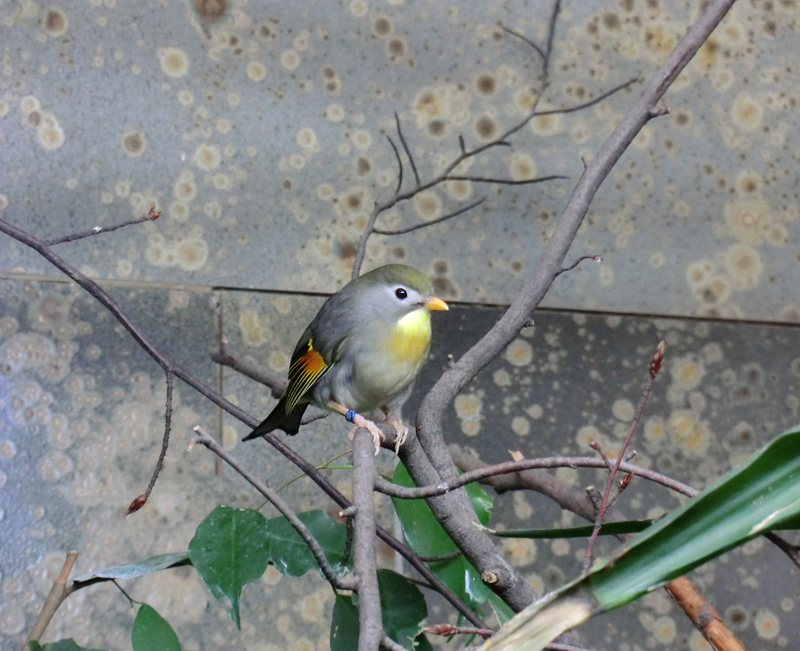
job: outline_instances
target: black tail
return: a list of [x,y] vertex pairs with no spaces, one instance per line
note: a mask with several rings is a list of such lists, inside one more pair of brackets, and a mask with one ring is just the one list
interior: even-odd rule
[[283,397],[268,416],[250,433],[243,440],[245,441],[253,439],[264,435],[277,429],[280,429],[290,435],[295,435],[298,431],[302,417],[309,403],[304,403],[297,405],[291,413],[286,414],[285,409],[285,402]]

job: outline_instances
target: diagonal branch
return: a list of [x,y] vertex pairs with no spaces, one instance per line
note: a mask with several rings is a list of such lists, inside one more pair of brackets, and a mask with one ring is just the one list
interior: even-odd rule
[[[435,471],[432,476],[425,478],[425,484],[451,480],[458,473],[447,450],[443,435],[443,419],[446,410],[463,387],[510,343],[530,318],[532,312],[540,304],[556,276],[597,191],[611,170],[638,133],[651,118],[651,111],[711,33],[735,0],[713,0],[646,85],[640,95],[608,138],[595,158],[588,162],[550,238],[541,254],[536,268],[526,281],[522,290],[505,313],[484,337],[446,371],[424,399],[417,415],[418,440]],[[469,521],[469,514],[465,511],[454,516],[450,513],[446,527],[451,537],[473,563],[483,563],[477,552],[484,547]],[[514,585],[500,586],[494,588],[506,599],[514,596]],[[440,497],[429,500],[435,514],[434,502],[445,498]],[[518,596],[516,603],[510,605],[519,607]]]

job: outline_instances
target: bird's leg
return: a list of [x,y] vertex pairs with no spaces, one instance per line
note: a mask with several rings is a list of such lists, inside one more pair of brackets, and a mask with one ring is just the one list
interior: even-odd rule
[[395,429],[396,438],[395,447],[395,454],[399,456],[399,449],[406,440],[408,436],[408,429],[403,423],[401,418],[393,413],[390,413],[388,407],[384,406],[381,409],[386,417],[384,421]]
[[337,402],[333,401],[329,401],[329,407],[345,416],[347,420],[355,425],[354,430],[350,432],[349,439],[352,440],[356,430],[362,428],[367,430],[372,436],[376,456],[379,452],[381,443],[386,438],[380,429],[373,421],[369,420],[354,410],[349,409]]

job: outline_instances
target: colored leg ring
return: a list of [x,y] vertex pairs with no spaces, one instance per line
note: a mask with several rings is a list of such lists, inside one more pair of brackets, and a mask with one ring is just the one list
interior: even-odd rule
[[358,412],[355,412],[357,411],[351,409],[346,412],[345,415],[346,420],[354,424],[354,420],[357,415],[358,417]]

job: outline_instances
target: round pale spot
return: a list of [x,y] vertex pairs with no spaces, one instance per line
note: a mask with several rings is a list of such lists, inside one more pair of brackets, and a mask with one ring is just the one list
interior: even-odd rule
[[780,621],[776,614],[767,609],[760,609],[753,618],[753,624],[756,632],[761,639],[771,640],[777,638],[780,632]]
[[729,274],[739,287],[745,288],[749,288],[753,287],[757,284],[763,268],[761,257],[757,251],[751,247],[744,244],[736,244],[729,249],[725,255],[725,263]]
[[252,61],[247,65],[246,73],[249,79],[254,82],[260,82],[266,77],[267,71],[266,67],[263,63],[256,61]]
[[179,102],[184,106],[188,106],[192,104],[193,100],[193,95],[190,91],[186,90],[182,90],[177,95]]
[[372,136],[367,131],[363,130],[357,130],[353,135],[353,142],[357,148],[363,151],[367,150],[372,144],[373,142]]
[[615,418],[624,422],[629,422],[633,420],[634,412],[633,404],[628,399],[617,399],[612,406],[612,413]]
[[349,4],[349,9],[352,15],[356,17],[364,17],[368,12],[368,3],[364,0],[352,0]]
[[204,143],[197,148],[192,158],[193,164],[203,170],[210,171],[218,168],[221,163],[221,153],[217,146],[209,145]]
[[561,116],[558,114],[553,114],[551,115],[544,115],[533,118],[530,123],[532,132],[536,135],[542,137],[546,137],[555,135],[561,132],[562,126]]
[[340,122],[344,119],[345,115],[344,111],[341,106],[335,104],[331,104],[325,109],[324,116],[327,119],[333,122]]
[[190,213],[188,206],[180,200],[172,203],[169,210],[169,214],[172,219],[179,222],[183,222],[187,221]]
[[693,457],[699,457],[705,454],[710,443],[710,436],[705,421],[699,421],[692,411],[686,410],[678,410],[669,417],[669,425],[672,436],[673,443],[686,454]]
[[693,354],[692,354],[675,359],[671,365],[670,373],[673,380],[680,388],[686,391],[691,390],[699,386],[705,374],[705,365],[702,358]]
[[457,417],[463,420],[469,420],[478,419],[481,413],[482,401],[475,393],[468,394],[459,394],[454,401],[454,406]]
[[419,217],[425,221],[431,221],[437,218],[441,215],[442,205],[441,199],[437,193],[429,190],[420,193],[415,196],[413,200],[413,204],[415,212]]
[[652,268],[657,269],[663,267],[666,261],[664,253],[660,252],[655,252],[650,256],[649,261]]
[[526,418],[521,416],[513,417],[511,425],[512,430],[516,435],[521,436],[525,436],[529,435],[530,431],[530,421]]
[[63,131],[58,123],[54,119],[38,129],[38,135],[39,141],[43,148],[47,150],[52,150],[57,149],[63,145],[65,138]]
[[533,159],[528,153],[516,152],[512,154],[509,166],[509,174],[512,180],[518,181],[525,180],[529,180],[535,178],[537,171],[537,166]]
[[299,67],[300,63],[300,58],[298,54],[293,50],[287,50],[281,55],[280,59],[281,63],[287,70],[294,71]]
[[759,197],[734,198],[726,203],[724,210],[725,222],[728,233],[744,244],[755,245],[761,243],[764,239],[766,229],[772,222],[771,206],[763,199]]
[[183,77],[187,74],[189,67],[189,59],[187,54],[181,49],[172,47],[165,47],[157,49],[157,53],[161,66],[162,70],[168,77],[175,78]]
[[520,367],[528,366],[532,361],[533,357],[533,350],[531,344],[522,339],[518,338],[511,342],[504,352],[504,359],[513,366]]
[[763,109],[760,103],[753,98],[748,92],[741,92],[734,101],[731,110],[731,115],[734,123],[742,130],[746,132],[754,132],[761,124],[763,116]]
[[657,619],[653,624],[652,633],[656,640],[661,644],[671,644],[675,639],[677,635],[677,631],[675,622],[672,617],[664,616]]
[[126,154],[132,157],[140,157],[146,148],[146,140],[143,134],[139,131],[133,130],[123,134],[121,141],[122,147]]

